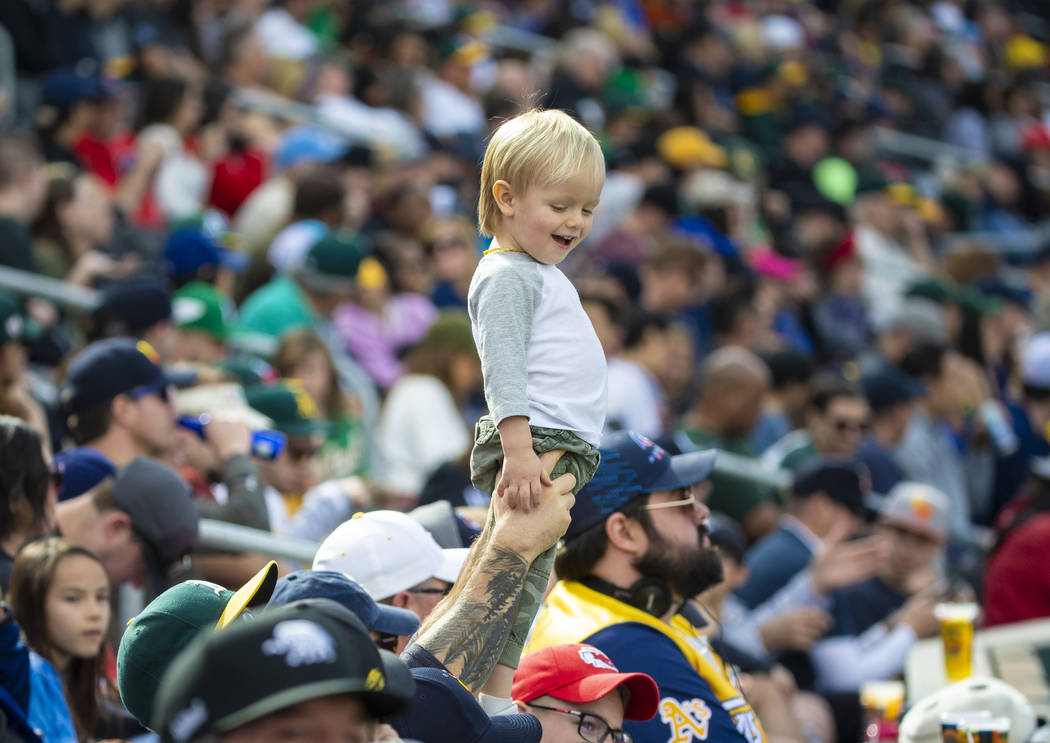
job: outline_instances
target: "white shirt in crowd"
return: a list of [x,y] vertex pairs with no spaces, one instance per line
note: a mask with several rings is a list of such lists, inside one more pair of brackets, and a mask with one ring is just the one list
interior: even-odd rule
[[645,368],[633,361],[615,357],[608,360],[608,410],[606,420],[606,432],[619,431],[634,431],[653,439],[660,437],[663,433],[663,414],[667,406],[663,393],[656,379]]
[[409,374],[403,377],[391,388],[380,414],[377,427],[376,444],[383,471],[379,478],[380,484],[401,493],[419,493],[431,473],[445,462],[457,459],[468,451],[472,443],[472,438],[455,402],[445,385],[436,377]]

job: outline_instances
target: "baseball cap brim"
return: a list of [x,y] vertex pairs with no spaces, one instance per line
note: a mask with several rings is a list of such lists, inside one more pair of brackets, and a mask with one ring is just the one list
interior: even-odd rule
[[449,583],[454,583],[457,581],[466,559],[469,552],[469,548],[451,548],[442,550],[443,556],[442,562],[434,577]]
[[309,437],[319,433],[327,434],[328,427],[325,421],[314,419],[310,420],[305,420],[285,422],[278,422],[275,427],[279,432],[284,434],[289,437]]
[[668,469],[647,486],[647,492],[652,492],[677,489],[693,485],[706,479],[712,472],[716,456],[716,450],[705,450],[671,456]]
[[191,387],[195,385],[199,378],[199,371],[191,368],[177,367],[162,367],[163,380],[168,384],[180,389]]
[[507,715],[497,715],[490,718],[491,726],[477,739],[477,743],[539,743],[542,737],[542,727],[538,719],[530,714],[511,714]]
[[215,729],[222,734],[278,711],[317,698],[345,693],[358,694],[368,710],[376,717],[381,717],[395,713],[403,707],[404,702],[393,694],[366,689],[364,680],[356,678],[337,678],[316,681],[284,689],[263,697],[246,707],[215,722]]
[[377,604],[378,610],[374,622],[369,629],[386,634],[404,636],[411,636],[418,630],[420,622],[418,616],[411,611],[383,604]]
[[948,537],[947,533],[913,519],[910,519],[897,514],[882,513],[879,517],[880,523],[887,524],[909,532],[941,542],[946,541]]
[[216,630],[224,628],[241,615],[246,608],[253,608],[266,605],[274,591],[278,577],[278,567],[276,561],[272,560],[234,593],[227,603],[215,626]]
[[379,654],[386,682],[384,689],[386,693],[403,700],[404,705],[410,704],[415,695],[416,683],[409,667],[394,653],[384,649],[380,649]]
[[149,586],[158,593],[162,592],[169,587],[169,566],[166,565],[149,540],[133,528],[133,533],[140,545],[144,562],[147,568]]
[[624,713],[624,720],[645,721],[651,719],[657,712],[659,701],[659,688],[651,677],[642,673],[597,673],[582,678],[572,683],[554,689],[546,690],[545,694],[573,703],[590,703],[604,697],[620,686],[625,686],[630,692],[630,702]]

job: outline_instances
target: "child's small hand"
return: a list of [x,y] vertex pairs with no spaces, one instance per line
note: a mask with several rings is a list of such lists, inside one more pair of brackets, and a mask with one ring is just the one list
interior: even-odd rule
[[517,452],[506,452],[500,479],[496,487],[497,496],[506,497],[508,506],[513,509],[519,508],[526,513],[539,506],[541,487],[551,485],[550,477],[542,470],[540,459],[532,449],[528,448]]

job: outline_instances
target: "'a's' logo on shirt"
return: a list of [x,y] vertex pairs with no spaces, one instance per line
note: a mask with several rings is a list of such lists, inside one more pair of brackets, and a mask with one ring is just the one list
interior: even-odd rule
[[702,741],[708,739],[711,710],[702,699],[680,700],[670,697],[666,697],[659,702],[660,719],[670,727],[670,734],[667,743],[687,743],[694,740]]

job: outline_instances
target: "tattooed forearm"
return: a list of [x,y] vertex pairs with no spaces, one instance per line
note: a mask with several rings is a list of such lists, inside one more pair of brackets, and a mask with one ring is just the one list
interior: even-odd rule
[[417,643],[430,652],[467,686],[475,690],[485,683],[499,659],[516,614],[528,565],[518,554],[491,544],[481,559],[477,570],[471,575],[457,601],[436,621],[426,628],[417,639]]

